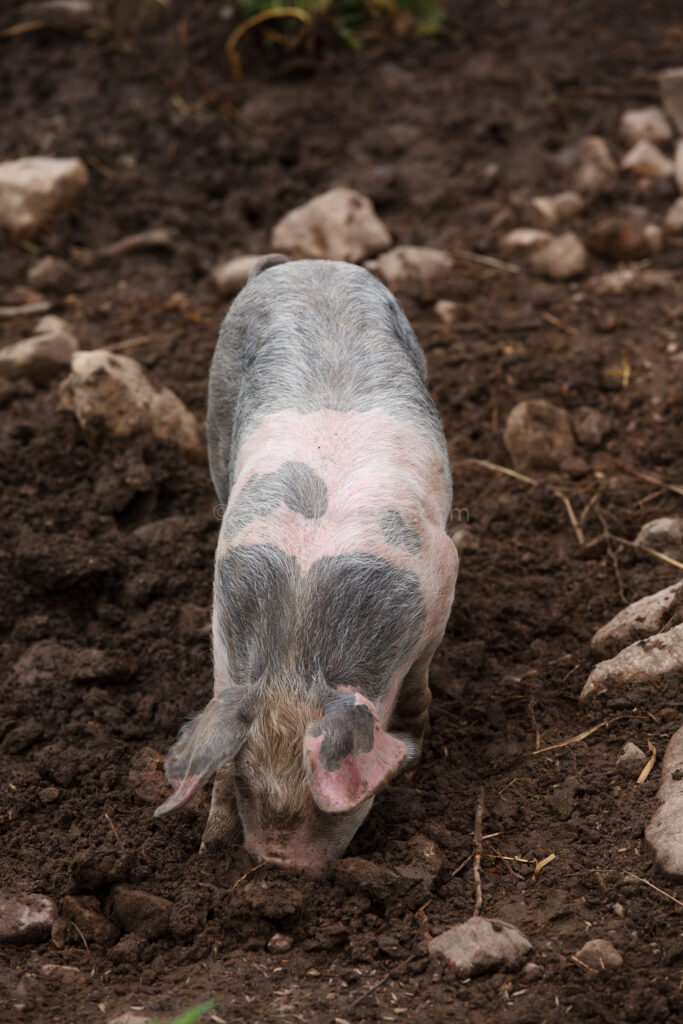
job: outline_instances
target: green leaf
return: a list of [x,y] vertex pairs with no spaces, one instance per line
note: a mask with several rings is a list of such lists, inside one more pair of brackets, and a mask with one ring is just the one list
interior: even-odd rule
[[[206,1013],[216,1006],[216,1000],[211,1000],[194,1006],[183,1012],[167,1024],[194,1024]],[[164,1024],[164,1022],[159,1020],[154,1020],[151,1024]]]

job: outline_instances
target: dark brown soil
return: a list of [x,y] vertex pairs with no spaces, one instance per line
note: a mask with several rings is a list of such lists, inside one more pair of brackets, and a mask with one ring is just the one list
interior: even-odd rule
[[[677,570],[620,546],[582,554],[562,501],[546,486],[533,487],[460,459],[475,458],[509,464],[501,437],[507,411],[522,397],[544,397],[567,408],[598,407],[613,425],[598,451],[578,447],[591,469],[578,479],[559,473],[550,481],[570,497],[589,541],[608,528],[628,540],[647,519],[680,511],[680,497],[631,473],[631,469],[681,484],[683,249],[670,243],[653,265],[678,272],[671,290],[599,299],[579,285],[553,285],[461,259],[448,296],[459,303],[458,323],[447,332],[427,305],[404,303],[425,347],[453,455],[456,507],[467,511],[481,547],[465,553],[448,635],[435,661],[432,730],[422,763],[383,793],[350,850],[334,878],[314,883],[251,867],[239,848],[216,860],[197,855],[208,797],[170,821],[151,818],[161,781],[159,762],[185,716],[205,703],[212,684],[207,625],[217,521],[207,469],[148,439],[126,442],[83,436],[70,413],[58,411],[58,386],[2,385],[0,451],[1,697],[0,884],[17,892],[47,893],[80,928],[60,924],[53,944],[1,951],[0,1018],[40,1024],[105,1021],[127,1010],[163,1017],[215,996],[217,1018],[232,1022],[434,1021],[675,1021],[683,1014],[680,908],[627,872],[683,897],[683,889],[655,874],[642,832],[656,805],[657,767],[641,787],[614,767],[626,739],[662,752],[683,711],[679,689],[635,690],[583,707],[576,700],[591,664],[589,638],[624,602],[674,582]],[[357,55],[323,33],[312,50],[287,54],[245,39],[245,77],[231,83],[222,47],[228,28],[214,5],[198,0],[171,10],[147,4],[151,23],[126,23],[142,5],[119,3],[114,26],[33,31],[0,40],[1,159],[39,152],[83,156],[93,177],[83,204],[30,245],[0,249],[0,302],[22,300],[27,271],[40,253],[54,253],[75,267],[77,285],[54,303],[89,349],[140,337],[129,351],[202,417],[208,365],[224,306],[206,274],[220,255],[268,251],[269,228],[286,209],[336,183],[350,184],[369,194],[397,240],[495,254],[502,227],[494,219],[515,189],[553,191],[564,184],[551,153],[591,132],[615,139],[621,110],[657,99],[656,70],[680,62],[683,27],[678,0],[453,2],[449,34],[420,42],[374,39]],[[463,983],[426,956],[426,938],[470,916],[474,900],[470,856],[477,791],[485,790],[483,912],[520,926],[532,942],[540,980],[500,974]],[[658,221],[673,197],[620,180],[616,190],[576,220],[578,232],[630,202],[645,203]],[[159,224],[177,229],[176,248],[104,259],[97,252],[121,236]],[[596,975],[570,958],[589,937],[611,938],[624,957],[623,968]],[[81,967],[82,985],[32,977],[47,962]],[[606,719],[611,723],[575,745],[535,754]],[[0,322],[3,342],[23,337],[32,321]],[[270,954],[265,945],[276,931],[293,937],[290,952]],[[28,19],[11,4],[0,17],[0,29]],[[425,841],[434,842],[439,866],[426,858]],[[115,888],[121,882],[169,904]],[[534,861],[555,857],[535,875]]]

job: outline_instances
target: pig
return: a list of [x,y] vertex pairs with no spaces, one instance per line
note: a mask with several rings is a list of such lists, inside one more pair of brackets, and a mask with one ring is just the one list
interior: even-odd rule
[[430,662],[443,637],[454,596],[459,556],[445,529],[452,502],[451,475],[442,425],[427,388],[425,356],[403,311],[393,294],[367,270],[347,263],[318,260],[293,261],[274,253],[257,264],[222,324],[209,375],[207,430],[210,474],[223,512],[216,552],[212,630],[214,692],[205,709],[182,728],[166,759],[166,775],[175,792],[154,812],[161,816],[185,804],[216,773],[202,849],[216,848],[241,826],[246,847],[254,859],[321,875],[340,857],[371,809],[376,793],[420,757],[431,699],[428,680]]

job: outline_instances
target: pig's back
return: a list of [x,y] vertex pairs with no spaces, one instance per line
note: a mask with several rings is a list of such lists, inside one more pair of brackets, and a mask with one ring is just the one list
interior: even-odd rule
[[340,413],[380,413],[416,431],[443,463],[446,458],[442,426],[426,385],[426,366],[423,352],[401,308],[392,294],[370,272],[347,263],[306,260],[271,266],[252,279],[235,300],[221,328],[210,376],[208,423],[210,467],[220,501],[227,502],[241,445],[268,418],[287,409],[302,416],[328,410]]

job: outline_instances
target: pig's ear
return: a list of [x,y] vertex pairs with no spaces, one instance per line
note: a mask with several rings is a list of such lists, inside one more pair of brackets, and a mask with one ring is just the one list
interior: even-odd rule
[[304,738],[304,760],[314,801],[321,810],[330,813],[340,813],[351,810],[374,795],[391,781],[417,754],[417,745],[407,737],[385,732],[379,723],[376,708],[368,699],[356,693],[337,698],[320,720],[308,728]]
[[167,779],[174,788],[174,792],[154,812],[154,817],[160,817],[183,806],[193,797],[207,779],[226,761],[234,758],[244,741],[249,722],[247,703],[242,687],[236,687],[225,691],[219,696],[212,699],[203,711],[181,729],[177,740],[167,755],[165,765]]

